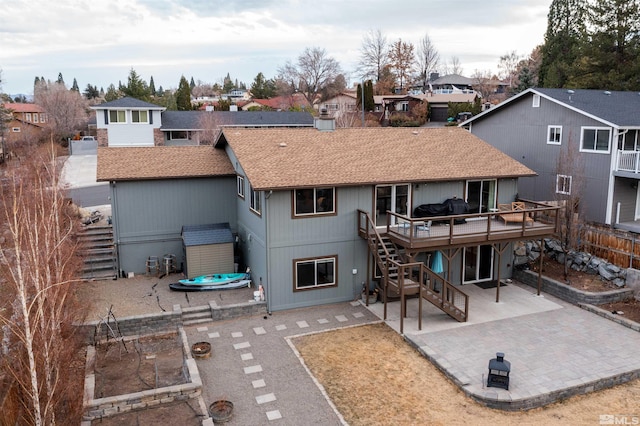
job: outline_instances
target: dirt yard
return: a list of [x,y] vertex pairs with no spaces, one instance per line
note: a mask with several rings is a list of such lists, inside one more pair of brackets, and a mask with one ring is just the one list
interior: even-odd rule
[[[568,279],[564,279],[564,266],[552,259],[545,259],[543,265],[543,276],[547,277],[585,291],[596,292],[607,291],[619,288],[611,283],[603,280],[597,275],[593,275],[578,271],[569,268]],[[602,305],[598,307],[611,312],[621,312],[624,317],[632,321],[640,323],[640,303],[636,300],[630,300],[628,301]],[[532,266],[532,271],[538,272],[538,263]]]
[[395,424],[416,425],[420,424],[439,425],[462,424],[487,425],[532,425],[599,424],[599,416],[604,414],[639,416],[640,380],[587,395],[579,396],[541,408],[528,411],[511,413],[487,408],[468,398],[438,370],[384,323],[338,330],[294,339],[295,345],[313,374],[323,386],[336,407],[350,425],[386,425]]
[[96,348],[96,361],[95,376],[96,380],[95,397],[100,398],[137,392],[152,389],[185,383],[186,381],[182,373],[183,359],[183,352],[178,334],[171,335],[151,336],[132,341],[103,343]]

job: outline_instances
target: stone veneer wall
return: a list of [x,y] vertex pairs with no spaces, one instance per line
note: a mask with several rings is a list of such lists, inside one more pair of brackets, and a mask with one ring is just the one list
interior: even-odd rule
[[99,419],[127,412],[189,399],[196,398],[201,395],[202,387],[202,381],[195,361],[192,357],[184,329],[180,328],[178,332],[181,338],[184,360],[184,370],[187,383],[126,394],[95,399],[95,359],[96,355],[94,346],[87,346],[86,370],[83,401],[84,414],[83,419],[83,425],[90,425],[92,420]]
[[[577,289],[560,282],[542,276],[541,290],[547,293],[573,304],[587,304],[598,305],[631,299],[633,296],[633,289],[629,288],[623,288],[600,292],[588,292]],[[538,283],[538,274],[529,270],[520,270],[514,269],[513,274],[513,278],[518,281],[537,289]]]
[[162,132],[159,128],[155,128],[154,130],[153,128],[154,145],[157,146],[164,146],[165,144],[165,137],[164,132]]
[[96,134],[96,138],[98,142],[98,147],[107,147],[108,145],[108,133],[107,129],[97,129]]

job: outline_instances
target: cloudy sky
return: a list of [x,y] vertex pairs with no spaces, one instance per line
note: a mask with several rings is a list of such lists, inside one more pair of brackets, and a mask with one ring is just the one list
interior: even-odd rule
[[428,34],[445,64],[457,56],[466,76],[477,70],[496,72],[500,56],[515,50],[520,55],[528,55],[543,39],[551,0],[411,0],[395,1],[361,0],[3,0],[0,9],[0,69],[2,73],[2,92],[32,94],[35,76],[56,80],[60,71],[69,87],[75,77],[81,90],[89,84],[106,89],[112,83],[125,82],[132,67],[146,82],[153,75],[155,87],[176,88],[181,76],[208,83],[221,82],[226,73],[249,86],[260,71],[268,78],[276,77],[278,68],[288,61],[294,62],[306,47],[320,47],[340,63],[351,84],[360,78],[355,72],[362,40],[368,31],[379,29],[391,42],[400,39],[416,44]]

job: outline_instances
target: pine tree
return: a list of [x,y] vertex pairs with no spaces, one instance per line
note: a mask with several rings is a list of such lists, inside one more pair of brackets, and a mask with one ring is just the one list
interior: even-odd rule
[[367,80],[364,84],[364,90],[365,100],[364,98],[365,111],[373,111],[375,108],[374,94],[373,84],[372,80]]
[[132,97],[144,101],[150,101],[150,93],[149,88],[146,83],[142,79],[133,68],[132,68],[128,77],[128,81],[127,85],[120,88],[121,92],[126,96]]
[[586,36],[586,28],[585,24],[586,12],[583,0],[553,0],[550,6],[547,29],[545,35],[545,42],[542,49],[542,62],[539,73],[539,84],[543,87],[564,87],[575,73],[576,62],[580,55],[579,51]]
[[57,83],[60,84],[64,85],[65,84],[61,71],[58,76]]
[[153,76],[150,77],[149,87],[149,91],[151,96],[156,96],[156,91]]
[[177,110],[181,111],[185,111],[192,110],[191,99],[191,93],[189,84],[187,80],[183,75],[180,80],[178,88],[176,91],[176,100]]
[[192,76],[189,84],[190,90],[193,90],[196,86],[196,84],[193,77]]
[[79,87],[76,78],[75,79],[74,77],[73,82],[71,89],[73,91],[75,91],[79,93]]

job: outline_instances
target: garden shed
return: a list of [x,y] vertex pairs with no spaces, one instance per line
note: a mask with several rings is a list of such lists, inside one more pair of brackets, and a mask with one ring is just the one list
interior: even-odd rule
[[197,276],[209,274],[234,272],[234,237],[228,223],[219,223],[217,224],[191,225],[184,225],[181,232],[185,265],[185,275],[189,278],[193,278]]

